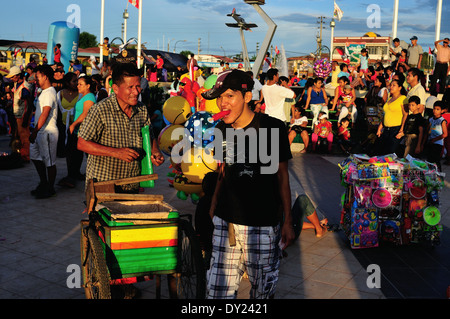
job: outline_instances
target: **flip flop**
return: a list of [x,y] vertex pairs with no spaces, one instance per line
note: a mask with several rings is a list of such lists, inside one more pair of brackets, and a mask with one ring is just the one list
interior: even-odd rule
[[333,232],[339,231],[340,230],[340,226],[337,224],[333,224],[331,225],[327,225],[328,227],[328,231]]

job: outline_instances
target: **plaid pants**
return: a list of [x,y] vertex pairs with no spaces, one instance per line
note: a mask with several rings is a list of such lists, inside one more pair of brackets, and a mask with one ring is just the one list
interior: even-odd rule
[[249,226],[233,224],[235,232],[236,242],[236,246],[230,247],[228,236],[228,223],[215,215],[213,221],[214,225],[213,242],[213,247],[211,261],[211,266],[207,274],[207,297],[210,299],[232,299],[236,298],[239,285],[243,274],[246,269],[251,284],[250,299],[266,299],[274,295],[276,286],[278,281],[278,272],[280,264],[281,254],[281,250],[278,245],[281,238],[280,226],[271,226],[263,227]]

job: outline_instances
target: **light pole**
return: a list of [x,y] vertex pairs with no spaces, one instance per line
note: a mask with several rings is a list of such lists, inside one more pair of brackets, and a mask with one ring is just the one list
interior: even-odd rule
[[226,53],[223,47],[221,46],[220,48],[222,49],[224,53],[224,57],[226,57]]
[[168,40],[167,47],[167,52],[170,52],[170,42],[176,39],[171,38],[173,39]]
[[441,26],[442,8],[442,0],[438,0],[437,2],[436,17],[436,25],[435,30],[436,28],[435,35],[435,41],[436,41],[440,40]]
[[330,52],[330,61],[334,60],[333,59],[333,55],[334,41],[334,35],[335,21],[333,18],[330,22],[331,35]]
[[129,14],[127,10],[128,9],[124,9],[123,16],[124,22],[123,27],[124,25],[123,32],[123,43],[126,43],[127,41],[127,19],[129,18]]
[[188,40],[179,40],[175,42],[173,52],[174,54],[176,51],[176,46],[178,42],[185,42]]

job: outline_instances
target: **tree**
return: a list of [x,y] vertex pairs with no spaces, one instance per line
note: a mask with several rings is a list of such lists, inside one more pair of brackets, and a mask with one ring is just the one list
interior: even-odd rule
[[188,58],[189,58],[189,55],[194,53],[188,50],[183,50],[185,51],[181,51],[179,54],[180,54]]
[[85,48],[96,47],[98,43],[97,44],[96,36],[87,32],[82,32],[79,37],[79,47],[81,48]]

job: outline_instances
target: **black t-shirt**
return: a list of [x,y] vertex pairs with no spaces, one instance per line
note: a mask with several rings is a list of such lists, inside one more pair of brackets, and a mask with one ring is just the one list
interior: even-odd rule
[[419,128],[420,126],[424,127],[425,125],[425,120],[422,115],[420,113],[416,114],[409,114],[405,122],[404,129],[404,134],[419,134]]
[[[231,126],[221,122],[215,127],[222,132],[223,140],[222,147],[223,160],[225,164],[224,171],[224,178],[219,196],[215,214],[226,221],[238,224],[252,226],[275,226],[281,221],[282,209],[277,176],[278,164],[292,158],[286,127],[282,121],[261,113],[255,113],[253,120],[248,126],[240,130],[234,130]],[[232,140],[232,136],[246,133],[245,146],[236,137]]]

